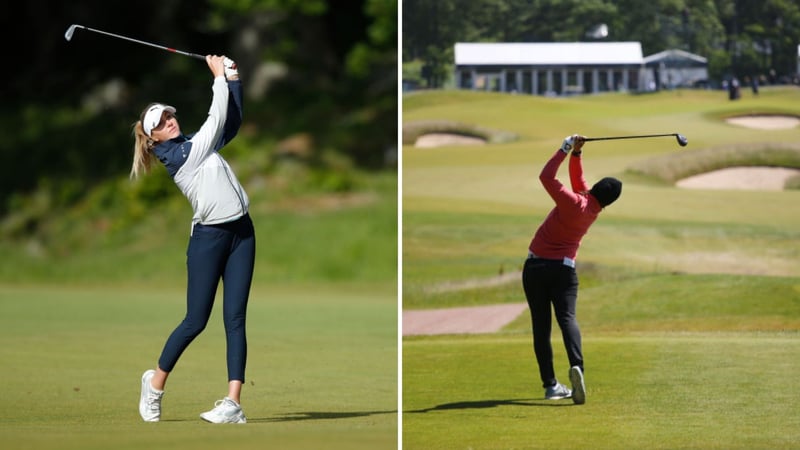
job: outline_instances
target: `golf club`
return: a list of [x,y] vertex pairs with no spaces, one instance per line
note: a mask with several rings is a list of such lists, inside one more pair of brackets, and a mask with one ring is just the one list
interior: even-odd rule
[[685,147],[688,143],[687,138],[681,134],[677,133],[670,133],[668,134],[639,135],[622,136],[586,138],[585,141],[613,140],[624,139],[648,138],[672,136],[676,137],[678,143],[681,147]]
[[80,25],[72,24],[65,33],[65,39],[70,42],[76,29],[79,28],[117,38],[122,39],[156,48],[183,55],[193,57],[198,59],[205,60],[205,56],[193,53],[181,51],[176,49],[151,43],[127,37],[116,34],[103,31],[87,27]]

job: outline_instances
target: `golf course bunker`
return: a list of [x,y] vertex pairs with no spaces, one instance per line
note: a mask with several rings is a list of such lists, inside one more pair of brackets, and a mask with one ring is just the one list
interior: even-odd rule
[[675,183],[679,188],[696,189],[744,190],[762,190],[777,191],[784,190],[786,181],[792,177],[800,175],[800,169],[765,167],[732,167],[687,177]]
[[468,145],[472,146],[477,145],[486,145],[486,140],[482,138],[452,133],[427,133],[418,137],[414,145],[419,148],[431,148],[445,146],[464,146]]
[[727,118],[726,122],[734,125],[753,129],[766,130],[772,130],[789,129],[797,127],[800,123],[800,117],[788,115],[754,114],[756,115],[746,115]]
[[498,331],[515,319],[528,308],[527,303],[508,304],[423,310],[405,310],[402,314],[402,336],[453,334],[470,334],[493,333]]

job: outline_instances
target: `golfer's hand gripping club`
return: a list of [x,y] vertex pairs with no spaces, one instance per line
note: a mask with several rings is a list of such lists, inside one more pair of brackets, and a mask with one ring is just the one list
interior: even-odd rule
[[232,60],[227,57],[224,57],[223,62],[224,68],[224,72],[227,79],[231,80],[235,80],[239,78],[238,67],[236,63]]
[[560,149],[563,152],[568,154],[571,150],[572,151],[580,152],[585,141],[585,136],[574,134],[565,138]]
[[205,58],[213,77],[225,76],[224,56],[211,55],[207,55]]

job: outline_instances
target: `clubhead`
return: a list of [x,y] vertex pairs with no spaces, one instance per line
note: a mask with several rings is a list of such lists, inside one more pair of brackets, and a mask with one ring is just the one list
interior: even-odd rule
[[688,142],[687,138],[684,136],[680,134],[676,134],[676,138],[678,143],[681,147],[683,147],[687,146]]
[[74,24],[69,27],[64,36],[67,41],[70,41],[76,28],[77,28],[77,25]]

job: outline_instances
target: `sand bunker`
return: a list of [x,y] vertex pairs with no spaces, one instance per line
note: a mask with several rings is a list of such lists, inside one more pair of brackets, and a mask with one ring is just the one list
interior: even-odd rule
[[450,334],[470,334],[493,333],[498,331],[518,317],[523,311],[527,310],[527,303],[516,303],[510,304],[451,308],[428,310],[403,310],[403,317],[402,332],[403,336]]
[[680,180],[675,184],[679,187],[693,189],[755,190],[783,190],[786,182],[790,178],[800,174],[800,170],[796,169],[767,167],[732,167],[697,175]]
[[794,116],[774,115],[750,115],[746,116],[732,117],[725,120],[731,124],[748,128],[764,130],[769,130],[788,129],[796,127],[800,124],[800,118]]
[[444,146],[467,145],[483,145],[487,142],[485,139],[474,137],[450,133],[430,133],[419,136],[415,143],[415,147],[422,148],[430,148]]

